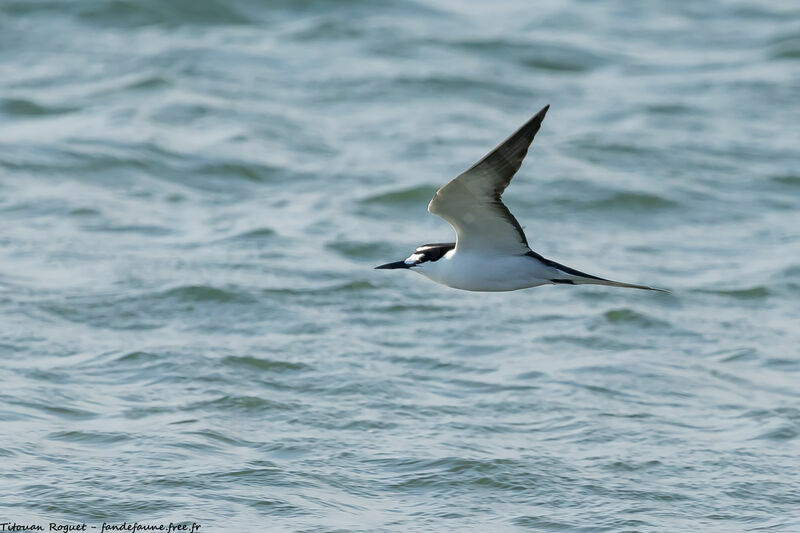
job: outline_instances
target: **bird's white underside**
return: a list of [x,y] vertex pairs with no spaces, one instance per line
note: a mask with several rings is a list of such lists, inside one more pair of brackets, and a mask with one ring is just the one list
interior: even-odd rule
[[529,257],[517,255],[512,256],[494,253],[463,251],[453,249],[437,261],[423,263],[411,269],[434,281],[454,288],[473,291],[509,291],[552,283],[547,279],[558,275],[556,270],[548,267]]

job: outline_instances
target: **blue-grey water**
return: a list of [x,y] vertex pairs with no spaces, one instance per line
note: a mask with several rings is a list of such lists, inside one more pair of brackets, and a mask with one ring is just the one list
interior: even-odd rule
[[[200,523],[204,531],[589,531],[669,532],[800,531],[800,6],[794,1],[454,1],[1,0],[0,16],[0,522],[43,524]],[[417,244],[452,240],[452,228],[425,210],[436,188],[469,166],[548,102],[552,106],[530,154],[505,196],[536,252],[594,275],[670,288],[671,295],[600,287],[551,286],[489,295],[451,290],[408,272],[372,270],[375,265],[404,258]]]

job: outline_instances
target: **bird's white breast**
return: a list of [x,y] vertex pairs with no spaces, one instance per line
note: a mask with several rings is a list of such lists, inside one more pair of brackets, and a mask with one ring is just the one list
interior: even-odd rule
[[458,289],[476,291],[508,291],[540,285],[547,283],[547,274],[538,262],[526,256],[514,256],[494,254],[485,254],[474,252],[459,252],[452,250],[437,261],[423,264],[412,269],[436,282]]

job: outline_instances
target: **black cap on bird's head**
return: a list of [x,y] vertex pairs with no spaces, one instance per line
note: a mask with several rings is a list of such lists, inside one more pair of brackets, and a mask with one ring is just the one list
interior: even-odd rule
[[432,244],[427,244],[417,247],[414,253],[405,260],[386,264],[375,267],[375,269],[407,269],[424,263],[437,261],[450,251],[454,249],[456,243],[436,243]]

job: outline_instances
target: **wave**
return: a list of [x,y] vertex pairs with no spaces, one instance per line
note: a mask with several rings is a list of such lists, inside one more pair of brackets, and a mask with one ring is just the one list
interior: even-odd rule
[[759,285],[747,288],[735,289],[697,289],[696,292],[704,294],[720,296],[732,298],[740,300],[760,300],[768,298],[771,293],[768,287]]
[[363,198],[359,202],[366,205],[385,205],[389,206],[396,205],[418,205],[422,203],[427,204],[433,196],[438,187],[427,185],[417,186],[397,189]]
[[4,113],[13,117],[22,117],[26,118],[54,116],[71,113],[80,109],[80,107],[60,105],[45,105],[29,99],[17,98],[0,98],[0,113]]
[[610,324],[629,325],[646,328],[666,328],[672,325],[668,322],[629,308],[620,308],[607,311],[603,314],[604,319]]

